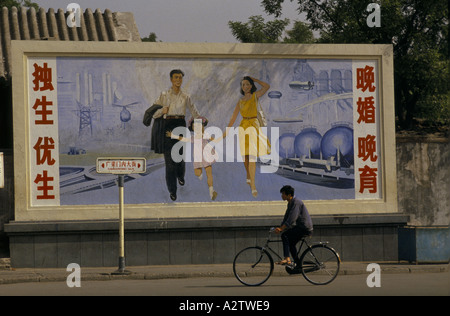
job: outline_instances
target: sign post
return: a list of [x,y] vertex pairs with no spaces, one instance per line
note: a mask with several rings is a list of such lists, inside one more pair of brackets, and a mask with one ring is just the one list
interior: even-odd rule
[[0,189],[3,188],[4,188],[4,171],[3,154],[4,153],[0,152]]
[[119,199],[119,269],[111,274],[117,275],[130,274],[131,272],[125,269],[125,250],[124,239],[125,241],[124,232],[124,192],[125,174],[144,173],[146,170],[146,158],[97,158],[96,169],[97,173],[101,173],[114,174],[118,175]]
[[128,275],[128,271],[125,270],[125,257],[124,234],[124,175],[120,174],[119,176],[118,174],[119,197],[119,266],[117,272],[121,274],[123,273]]

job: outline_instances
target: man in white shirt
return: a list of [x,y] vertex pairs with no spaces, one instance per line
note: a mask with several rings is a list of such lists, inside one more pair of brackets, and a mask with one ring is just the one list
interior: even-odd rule
[[[164,122],[164,128],[163,135],[165,135],[167,131],[173,131],[176,127],[181,126],[186,127],[186,108],[188,108],[193,117],[197,118],[200,116],[198,111],[192,102],[189,95],[183,91],[182,92],[181,86],[183,82],[184,73],[180,69],[175,69],[170,72],[170,78],[172,86],[168,91],[164,91],[154,103],[162,106],[162,108],[156,111],[153,116],[154,119],[163,118]],[[175,162],[171,156],[172,147],[179,141],[165,136],[164,143],[164,156],[166,168],[166,182],[169,193],[172,200],[175,201],[177,197],[177,180],[180,185],[184,185],[185,167],[185,162],[183,158],[180,162]]]

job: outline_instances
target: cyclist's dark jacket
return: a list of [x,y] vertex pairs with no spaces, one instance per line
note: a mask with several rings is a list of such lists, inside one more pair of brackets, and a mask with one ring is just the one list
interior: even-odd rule
[[303,202],[299,199],[294,196],[292,200],[288,204],[284,217],[283,221],[281,225],[286,225],[288,230],[296,226],[305,230],[309,232],[313,232],[313,226],[311,218],[307,209]]

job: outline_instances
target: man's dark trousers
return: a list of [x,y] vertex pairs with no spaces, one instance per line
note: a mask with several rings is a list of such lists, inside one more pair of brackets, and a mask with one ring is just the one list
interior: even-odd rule
[[[164,148],[164,157],[166,169],[166,175],[165,173],[167,187],[170,194],[176,195],[177,189],[177,181],[178,179],[184,182],[185,172],[185,163],[184,158],[179,162],[173,161],[171,153],[172,151],[172,147],[180,140],[176,139],[172,139],[169,137],[165,137]],[[170,118],[165,119],[164,137],[167,131],[173,131],[177,127],[181,126],[186,128],[186,123],[184,118],[178,118],[174,119]],[[183,155],[183,148],[182,146],[178,154]]]
[[308,236],[312,234],[312,232],[307,230],[306,228],[298,226],[294,226],[294,227],[282,233],[281,237],[283,245],[283,253],[285,257],[289,257],[289,252],[290,252],[295,263],[299,260],[298,259],[297,255],[298,255],[296,246],[297,244],[303,237]]

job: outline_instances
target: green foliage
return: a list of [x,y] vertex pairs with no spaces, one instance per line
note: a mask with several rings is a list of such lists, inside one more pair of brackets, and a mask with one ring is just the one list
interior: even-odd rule
[[230,21],[228,23],[234,37],[240,41],[244,43],[274,43],[278,42],[285,28],[289,23],[289,19],[269,21],[265,24],[264,19],[260,14],[256,16],[252,16],[249,18],[249,22],[246,23]]
[[286,31],[287,37],[284,38],[284,43],[313,43],[315,40],[313,34],[313,33],[308,25],[300,21],[295,21],[294,24],[293,28],[290,30]]
[[[320,32],[319,43],[351,43],[392,44],[394,49],[394,66],[396,114],[402,128],[411,128],[414,122],[414,117],[419,117],[450,122],[449,95],[448,9],[448,3],[444,0],[381,0],[377,1],[345,0],[328,1],[324,0],[297,0],[299,13],[305,13],[311,30]],[[372,12],[367,12],[367,5],[372,2],[377,2],[381,9],[381,27],[370,28],[367,24],[367,17]],[[267,13],[272,14],[276,17],[280,16],[284,0],[262,0],[262,5]]]
[[5,7],[9,8],[16,7],[33,7],[37,10],[39,9],[39,5],[29,0],[0,0],[0,7]]
[[151,32],[148,37],[141,38],[142,42],[157,42],[157,37],[155,33],[153,32]]
[[289,19],[269,21],[266,23],[261,15],[251,16],[247,23],[229,21],[229,26],[234,37],[243,43],[310,43],[314,42],[313,34],[308,25],[300,21],[295,21],[292,29],[287,31],[286,32],[286,37],[281,41],[282,36],[290,22]]

